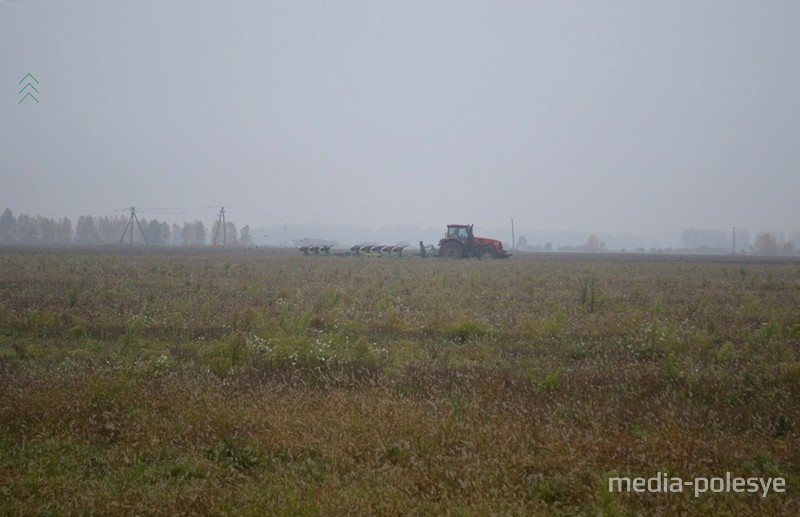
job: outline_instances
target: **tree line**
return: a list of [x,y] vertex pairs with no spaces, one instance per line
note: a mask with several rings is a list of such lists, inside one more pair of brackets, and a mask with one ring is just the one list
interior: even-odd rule
[[719,230],[708,230],[686,229],[681,232],[681,240],[685,250],[698,250],[709,253],[727,253],[733,250],[735,244],[735,253],[763,255],[795,255],[799,252],[797,245],[800,241],[800,231],[787,236],[781,233],[760,232],[752,240],[748,229],[737,228],[730,233]]
[[133,229],[129,227],[130,216],[116,216],[94,217],[90,215],[80,216],[74,226],[69,218],[54,219],[23,214],[15,216],[8,207],[0,216],[0,244],[59,245],[77,244],[84,245],[93,245],[127,243],[131,243],[131,231],[133,231],[132,242],[136,244],[145,244],[159,246],[201,246],[213,244],[220,244],[248,246],[252,243],[249,224],[238,229],[233,222],[227,221],[224,228],[216,220],[209,228],[200,220],[178,224],[143,218],[133,222]]

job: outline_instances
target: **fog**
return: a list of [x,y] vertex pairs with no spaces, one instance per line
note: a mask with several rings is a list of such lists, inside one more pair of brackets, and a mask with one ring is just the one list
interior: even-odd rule
[[[647,247],[676,245],[684,228],[797,232],[800,189],[800,5],[797,1],[675,1],[399,2],[107,1],[0,1],[0,209],[52,217],[111,214],[134,205],[142,216],[178,221],[215,218],[218,207],[225,206],[230,218],[254,228],[313,223],[363,227],[379,233],[381,227],[442,228],[446,223],[461,222],[509,233],[496,237],[510,241],[510,219],[530,237],[550,233],[625,235]],[[27,73],[37,78],[35,99],[22,97]]]

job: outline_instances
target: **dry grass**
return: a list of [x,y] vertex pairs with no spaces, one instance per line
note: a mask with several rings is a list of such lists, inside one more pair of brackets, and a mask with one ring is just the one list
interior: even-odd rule
[[[800,512],[800,264],[727,261],[552,258],[449,262],[419,259],[312,257],[253,253],[84,252],[34,253],[7,250],[0,255],[0,505],[6,514],[418,514],[755,514],[788,515]],[[739,476],[781,476],[787,479],[787,493],[762,497],[752,494],[616,494],[607,492],[608,476],[669,474],[684,477],[723,475],[727,470]]]

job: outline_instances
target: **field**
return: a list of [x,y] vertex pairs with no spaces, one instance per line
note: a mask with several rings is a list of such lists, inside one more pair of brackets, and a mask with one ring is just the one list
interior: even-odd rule
[[[8,248],[0,251],[0,508],[2,514],[288,514],[621,515],[664,514],[795,515],[800,513],[800,263],[667,257],[517,256],[507,261],[447,261],[420,258],[312,257],[263,251],[31,250]],[[649,493],[609,492],[609,478],[665,475],[685,479],[726,475],[786,479],[785,493]]]

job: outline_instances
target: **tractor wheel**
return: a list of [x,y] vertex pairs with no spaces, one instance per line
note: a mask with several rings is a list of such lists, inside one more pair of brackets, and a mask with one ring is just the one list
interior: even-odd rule
[[452,242],[446,242],[440,247],[439,254],[439,258],[454,259],[459,259],[463,257],[463,252],[462,247],[459,243],[450,241]]
[[496,251],[492,247],[487,245],[481,248],[478,253],[478,257],[480,260],[489,259],[496,259]]

